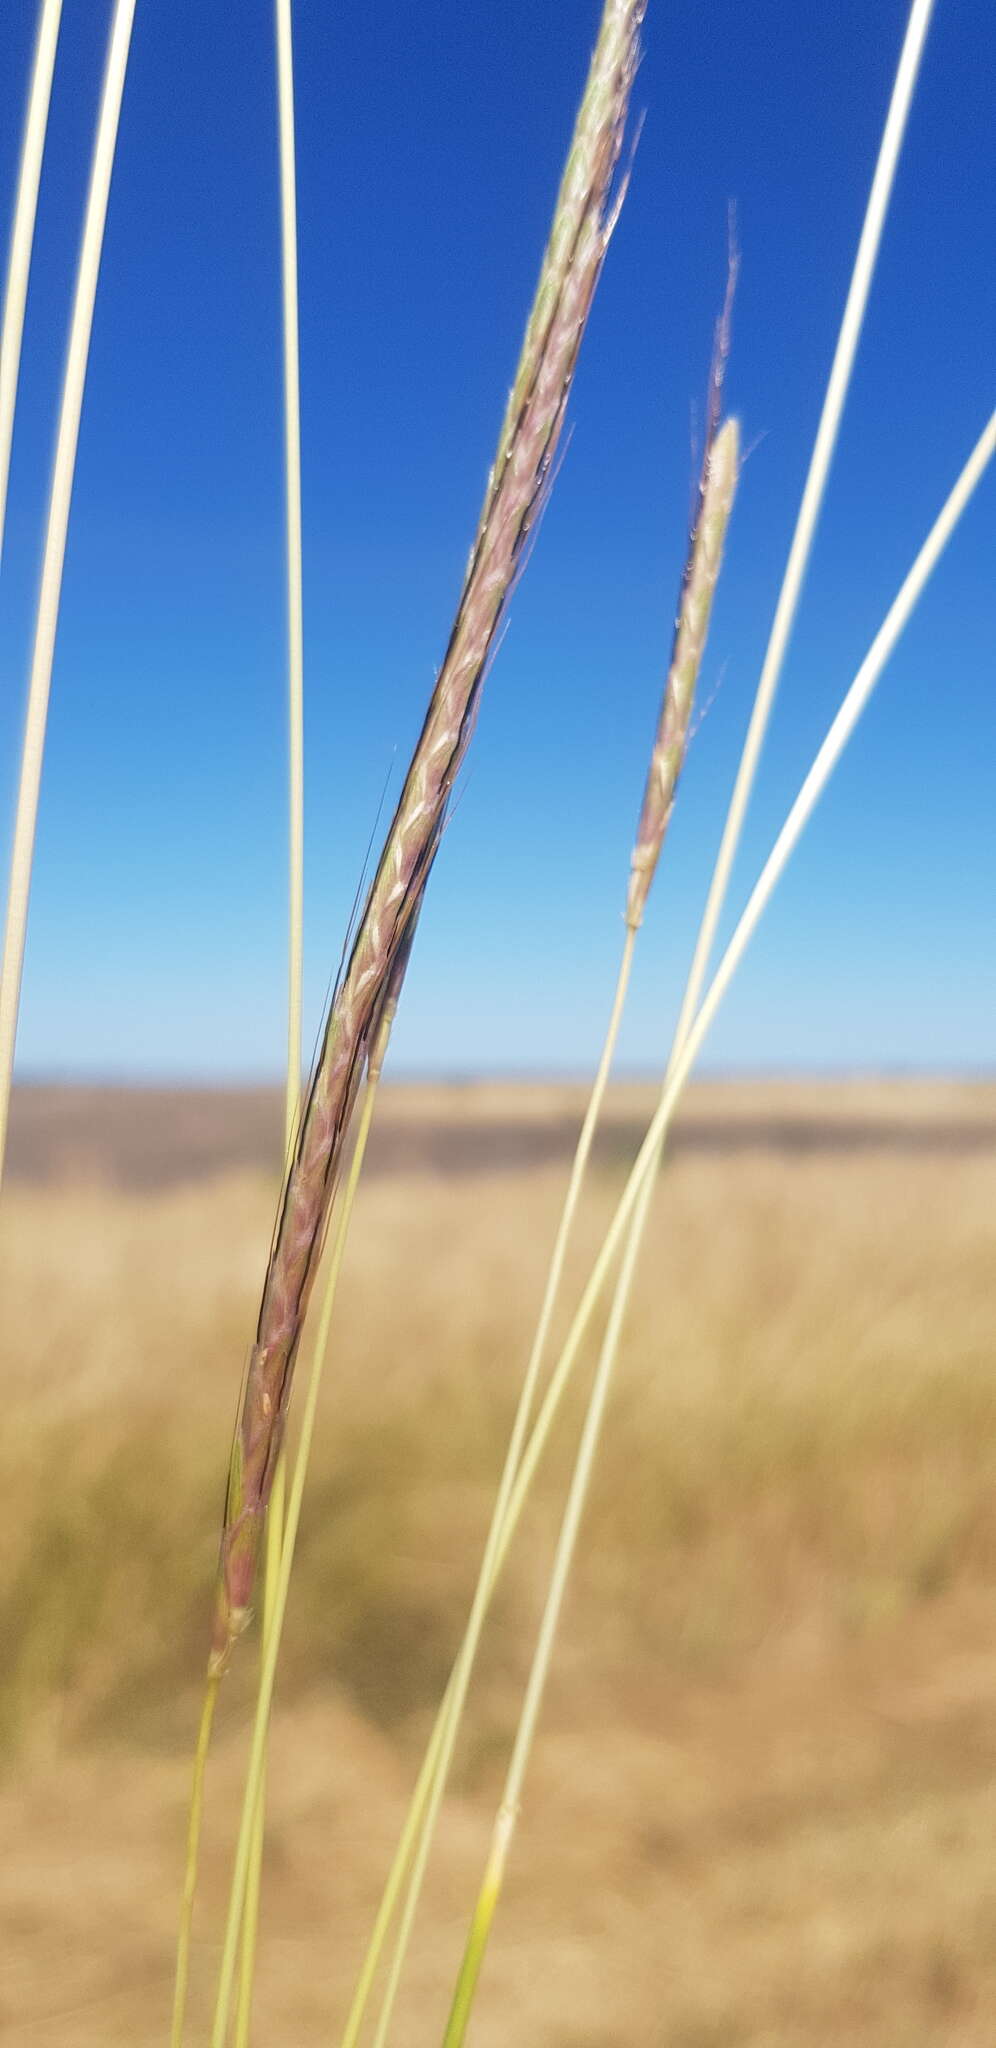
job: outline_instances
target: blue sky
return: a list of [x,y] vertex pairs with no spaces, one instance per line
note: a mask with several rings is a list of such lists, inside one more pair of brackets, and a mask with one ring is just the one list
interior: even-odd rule
[[[622,1057],[627,1067],[654,1071],[664,1059],[797,509],[905,21],[902,0],[800,9],[783,0],[650,0],[635,105],[646,115],[629,193],[581,356],[569,449],[490,681],[456,811],[437,862],[395,1039],[396,1071],[585,1071],[596,1057],[618,955],[627,868],[681,567],[691,475],[690,429],[724,281],[727,200],[736,200],[743,260],[727,393],[749,446],[703,680],[711,704],[696,736],[644,931]],[[284,1040],[284,596],[276,126],[270,7],[138,3],[86,394],[53,693],[19,1045],[21,1073],[275,1077]],[[597,0],[395,0],[389,9],[335,9],[306,0],[296,8],[307,684],[307,1038],[313,1038],[385,784],[392,801],[444,647],[597,21]],[[782,885],[709,1046],[712,1066],[973,1068],[993,1064],[996,982],[992,937],[996,647],[996,478],[986,479]],[[996,351],[996,16],[988,0],[938,0],[824,516],[734,883],[728,930],[834,709],[993,404]],[[0,754],[5,818],[11,812],[62,359],[109,6],[66,0],[28,312],[0,601]],[[23,3],[0,18],[0,219],[10,219],[35,12]]]

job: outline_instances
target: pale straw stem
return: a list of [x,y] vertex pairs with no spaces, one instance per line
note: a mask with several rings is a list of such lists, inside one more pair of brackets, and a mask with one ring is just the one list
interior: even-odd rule
[[302,506],[295,129],[291,0],[275,0],[281,212],[285,447],[286,552],[288,637],[289,863],[288,1048],[285,1137],[289,1149],[299,1114],[301,1080],[304,828],[304,738]]
[[[290,0],[275,0],[275,21],[281,214],[287,605],[288,633],[289,894],[288,913],[288,1027],[285,1110],[285,1158],[290,1156],[300,1114],[303,950],[304,786],[303,577],[296,172],[292,18]],[[243,1925],[239,1996],[235,2030],[235,2048],[248,2048],[257,1945],[265,1822],[266,1783],[264,1766],[257,1805]],[[278,1579],[286,1501],[286,1455],[280,1449],[266,1522],[262,1639],[265,1643]]]
[[676,1030],[675,1043],[680,1044],[696,1011],[729,882],[810,554],[852,372],[883,229],[934,0],[913,0],[821,415],[780,594]]
[[0,559],[2,555],[16,395],[18,384],[26,300],[43,155],[62,4],[62,0],[43,0],[33,67],[18,180],[0,339]]
[[135,0],[116,0],[96,136],[62,394],[31,669],[15,823],[0,986],[0,1178],[3,1170],[46,725],[79,427],[109,191],[135,5]]

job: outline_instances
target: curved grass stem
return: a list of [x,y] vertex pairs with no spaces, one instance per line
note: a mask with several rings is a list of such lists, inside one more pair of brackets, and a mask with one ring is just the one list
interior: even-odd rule
[[[304,776],[303,579],[295,122],[291,0],[275,0],[275,24],[281,212],[287,616],[288,626],[288,983],[285,1118],[285,1156],[289,1159],[300,1116],[303,960]],[[235,2030],[235,2048],[248,2048],[257,1947],[265,1824],[266,1788],[264,1768],[258,1797],[243,1922],[239,1992]],[[262,1642],[266,1643],[278,1581],[286,1505],[286,1457],[280,1450],[266,1522]]]

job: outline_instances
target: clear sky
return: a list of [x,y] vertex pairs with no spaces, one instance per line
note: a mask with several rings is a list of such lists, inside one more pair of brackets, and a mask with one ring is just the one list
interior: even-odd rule
[[[789,543],[905,22],[905,0],[800,8],[788,0],[650,0],[634,106],[646,114],[629,193],[581,355],[567,455],[492,674],[456,810],[436,865],[396,1035],[396,1071],[587,1070],[597,1055],[618,954],[628,859],[666,658],[689,507],[692,408],[700,401],[724,278],[727,200],[737,202],[743,262],[727,391],[750,447],[706,661],[706,698],[644,930],[622,1059],[655,1070],[664,1058]],[[276,119],[270,6],[138,2],[86,395],[54,680],[19,1047],[21,1073],[275,1078],[284,1044],[284,598]],[[307,687],[307,1038],[313,1038],[385,784],[392,802],[447,636],[599,13],[596,0],[403,0],[365,8],[296,5]],[[991,1066],[996,1042],[994,790],[996,750],[996,477],[987,478],[939,570],[770,911],[708,1048],[722,1067]],[[829,718],[993,405],[996,388],[996,9],[986,0],[938,0],[834,472],[732,895],[739,908]],[[66,0],[29,304],[0,603],[0,793],[11,816],[58,390],[110,5]],[[9,221],[34,28],[33,4],[0,10],[0,223]]]

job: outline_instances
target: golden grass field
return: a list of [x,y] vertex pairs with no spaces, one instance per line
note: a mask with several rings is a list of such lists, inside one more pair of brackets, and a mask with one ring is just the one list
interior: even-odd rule
[[[830,2048],[991,2048],[996,1982],[996,1085],[707,1083],[691,1094],[660,1189],[514,1857],[471,2031],[476,2048]],[[189,1768],[229,1434],[272,1221],[276,1099],[33,1091],[18,1098],[0,1245],[4,1385],[0,1837],[0,2033],[20,2048],[144,2048],[165,2041]],[[275,1727],[256,2040],[270,2048],[333,2047],[431,1712],[459,1637],[555,1225],[579,1090],[494,1086],[387,1090],[371,1172],[361,1191],[306,1509]],[[566,1416],[499,1594],[395,2033],[399,2048],[438,2044],[534,1634],[580,1402]],[[202,2043],[242,1764],[254,1652],[247,1643],[227,1683],[210,1781],[204,1891],[197,1921],[192,2043]],[[576,1294],[652,1101],[649,1090],[618,1089],[571,1269]]]

